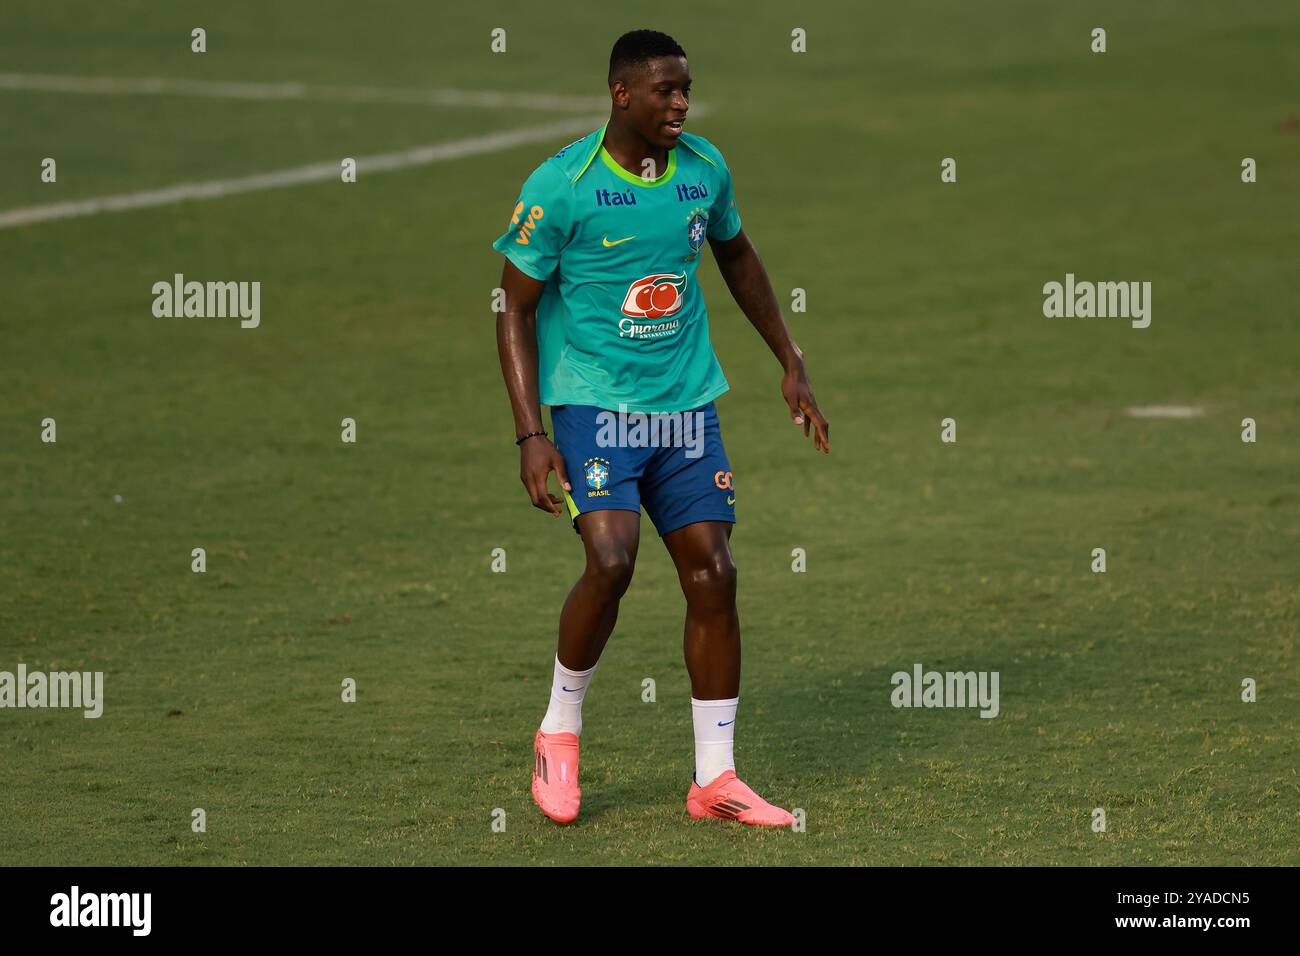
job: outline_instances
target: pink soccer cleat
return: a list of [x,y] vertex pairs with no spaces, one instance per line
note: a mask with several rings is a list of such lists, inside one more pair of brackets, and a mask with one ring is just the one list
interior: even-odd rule
[[734,770],[726,770],[706,787],[702,788],[693,780],[687,797],[686,810],[692,818],[699,819],[709,816],[740,821],[745,824],[757,826],[788,827],[794,822],[793,816],[788,812],[765,801],[737,777]]
[[535,759],[531,787],[533,799],[546,816],[559,823],[571,823],[579,814],[581,791],[578,784],[579,738],[571,732],[547,733],[538,730],[534,740]]

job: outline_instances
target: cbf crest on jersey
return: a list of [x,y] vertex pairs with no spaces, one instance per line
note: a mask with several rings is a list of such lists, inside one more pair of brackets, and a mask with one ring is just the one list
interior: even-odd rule
[[608,488],[611,474],[611,464],[607,459],[596,457],[588,459],[584,462],[584,476],[588,489],[588,497],[610,495]]
[[707,232],[708,217],[706,208],[696,207],[688,213],[686,232],[687,241],[690,253],[683,257],[683,261],[691,261],[697,257],[704,244]]
[[692,251],[698,252],[702,247],[704,243],[706,231],[706,220],[704,216],[697,213],[689,220],[687,232],[689,245]]

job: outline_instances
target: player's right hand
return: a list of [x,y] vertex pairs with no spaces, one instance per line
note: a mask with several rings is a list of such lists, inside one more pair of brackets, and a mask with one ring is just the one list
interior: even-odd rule
[[572,490],[567,475],[563,458],[558,450],[549,439],[543,436],[535,436],[524,441],[521,446],[520,478],[535,507],[558,516],[564,513],[564,500],[549,493],[548,485],[549,472],[555,471],[562,487],[566,492]]

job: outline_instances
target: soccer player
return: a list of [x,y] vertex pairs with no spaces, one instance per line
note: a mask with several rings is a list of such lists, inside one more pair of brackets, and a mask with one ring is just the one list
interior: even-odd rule
[[[729,388],[710,343],[705,305],[695,276],[705,239],[736,302],[782,364],[781,391],[792,419],[827,454],[829,426],[815,402],[799,347],[794,343],[757,252],[742,230],[727,163],[712,142],[684,131],[692,83],[684,50],[664,33],[640,29],[618,38],[611,53],[608,80],[612,104],[608,124],[564,148],[541,164],[525,181],[506,232],[493,245],[502,254],[505,309],[498,317],[497,342],[520,449],[520,477],[535,506],[558,516],[566,509],[585,549],[586,565],[562,609],[550,704],[534,740],[533,798],[546,816],[564,824],[577,818],[581,795],[578,777],[582,701],[631,579],[639,546],[640,510],[643,505],[676,566],[686,605],[684,652],[691,681],[696,770],[685,803],[691,818],[719,817],[757,826],[789,826],[792,814],[765,801],[736,776],[733,751],[741,662],[735,567],[729,545],[737,496],[713,401]],[[555,443],[544,430],[539,404],[550,406]],[[547,489],[551,470],[564,491],[563,500]]]

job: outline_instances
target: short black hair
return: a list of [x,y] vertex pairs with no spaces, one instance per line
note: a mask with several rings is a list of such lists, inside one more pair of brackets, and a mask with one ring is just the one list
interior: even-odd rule
[[685,51],[672,37],[662,32],[651,30],[635,30],[623,34],[615,43],[611,51],[608,80],[611,84],[616,77],[629,68],[636,68],[653,59],[666,56],[675,56],[686,57]]

